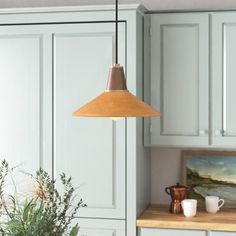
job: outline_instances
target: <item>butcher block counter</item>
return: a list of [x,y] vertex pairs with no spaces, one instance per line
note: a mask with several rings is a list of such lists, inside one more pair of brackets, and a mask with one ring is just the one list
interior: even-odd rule
[[137,227],[150,228],[188,229],[203,230],[235,231],[236,231],[236,208],[223,208],[215,214],[208,213],[203,209],[198,209],[196,216],[191,218],[187,218],[182,214],[170,214],[168,210],[168,206],[152,205],[143,212],[143,213],[137,220]]

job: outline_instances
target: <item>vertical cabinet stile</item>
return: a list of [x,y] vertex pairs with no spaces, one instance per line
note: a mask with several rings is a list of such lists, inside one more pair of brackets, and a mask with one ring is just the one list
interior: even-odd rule
[[217,146],[235,146],[236,138],[236,128],[235,121],[236,117],[235,100],[235,94],[236,84],[235,75],[236,77],[235,61],[236,45],[235,47],[236,33],[236,13],[232,12],[222,12],[220,13],[212,13],[212,49],[211,53],[212,63],[211,93],[212,109],[211,107],[212,114],[211,118],[212,124],[212,145]]

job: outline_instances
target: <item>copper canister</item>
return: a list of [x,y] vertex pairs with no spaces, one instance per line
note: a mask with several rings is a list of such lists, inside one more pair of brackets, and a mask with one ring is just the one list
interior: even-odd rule
[[172,200],[170,205],[169,212],[175,214],[182,213],[182,210],[181,201],[187,198],[187,187],[179,184],[178,182],[177,184],[172,186],[168,187],[165,188],[165,192],[169,195],[170,195]]

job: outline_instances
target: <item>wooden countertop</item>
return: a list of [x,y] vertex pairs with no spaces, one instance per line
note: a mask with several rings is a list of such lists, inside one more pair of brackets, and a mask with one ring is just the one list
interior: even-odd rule
[[214,214],[207,213],[204,209],[198,209],[196,216],[191,218],[187,218],[182,214],[170,214],[168,211],[168,206],[163,206],[153,205],[146,209],[143,213],[137,220],[137,227],[162,228],[194,229],[199,230],[208,230],[231,231],[236,231],[236,208],[226,209],[221,209],[218,213]]

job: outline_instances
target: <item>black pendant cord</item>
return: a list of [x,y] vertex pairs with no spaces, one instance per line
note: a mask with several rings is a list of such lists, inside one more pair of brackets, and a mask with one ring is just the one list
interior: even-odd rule
[[116,0],[115,13],[115,19],[116,17],[115,22],[115,54],[116,52],[115,59],[115,63],[118,64],[118,0]]

